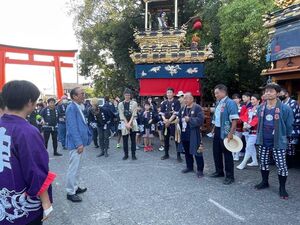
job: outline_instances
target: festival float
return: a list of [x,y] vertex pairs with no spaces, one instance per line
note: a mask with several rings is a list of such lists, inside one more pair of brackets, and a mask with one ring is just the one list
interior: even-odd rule
[[300,102],[300,0],[276,0],[275,3],[283,9],[264,15],[264,27],[268,28],[270,40],[266,59],[271,64],[271,68],[262,71],[262,76],[269,76],[269,81],[273,81],[286,88],[293,96],[297,96],[299,104]]
[[[189,91],[195,96],[201,96],[201,80],[204,76],[204,65],[205,61],[214,57],[211,43],[200,48],[200,38],[199,31],[202,27],[202,23],[201,18],[196,16],[192,18],[179,28],[178,13],[181,6],[182,8],[184,0],[144,0],[145,12],[145,26],[143,31],[135,29],[134,38],[139,48],[137,51],[131,50],[131,58],[135,65],[135,77],[139,80],[140,90],[140,96],[163,96],[169,86],[174,88],[175,92],[181,91],[185,92]],[[188,47],[185,45],[186,41],[187,32],[190,23],[194,32],[191,42]],[[170,16],[175,19],[170,23]]]

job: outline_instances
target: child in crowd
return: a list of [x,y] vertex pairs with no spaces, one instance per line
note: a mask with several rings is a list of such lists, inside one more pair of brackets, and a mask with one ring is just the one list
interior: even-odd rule
[[149,151],[153,151],[152,140],[154,136],[153,135],[153,134],[155,130],[154,119],[155,121],[155,114],[151,109],[149,102],[146,102],[144,105],[144,110],[142,114],[141,120],[141,124],[143,128],[141,132],[142,136],[143,134],[144,142],[144,150],[145,152]]
[[141,136],[143,131],[142,124],[142,117],[143,111],[141,106],[139,105],[138,104],[137,113],[137,122],[139,129],[138,133],[137,131],[136,134],[136,150],[139,150],[140,148],[141,143],[142,145],[142,138]]

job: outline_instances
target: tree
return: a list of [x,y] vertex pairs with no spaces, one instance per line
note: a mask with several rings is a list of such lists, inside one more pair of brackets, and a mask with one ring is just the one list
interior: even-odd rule
[[236,75],[238,90],[247,91],[259,91],[259,87],[264,83],[264,78],[260,77],[261,70],[267,67],[265,60],[266,48],[268,40],[267,30],[263,26],[262,15],[275,8],[272,0],[242,0],[244,1],[237,0],[233,0],[228,3],[221,6],[219,10],[218,17],[220,25],[221,51],[227,62],[229,67],[233,70]]
[[[82,44],[82,48],[80,52],[80,74],[84,76],[92,76],[95,82],[96,89],[96,93],[100,95],[120,95],[125,87],[138,91],[138,84],[134,77],[134,65],[129,56],[129,48],[132,48],[135,44],[133,39],[134,27],[140,27],[143,22],[140,16],[142,9],[139,1],[123,0],[105,0],[101,1],[85,0],[84,5],[74,7],[81,9],[76,11],[76,33]],[[123,84],[120,86],[120,81]]]
[[[191,17],[197,15],[201,17],[203,22],[203,28],[200,32],[202,46],[212,41],[215,58],[210,61],[206,62],[206,77],[202,82],[202,92],[207,101],[213,101],[213,89],[216,84],[223,83],[229,87],[230,93],[249,91],[256,92],[265,81],[260,75],[261,70],[267,67],[264,57],[268,39],[267,30],[263,27],[262,15],[273,9],[272,0],[208,0],[204,1],[194,0],[186,0],[182,9],[179,13],[181,24],[185,23]],[[144,21],[142,15],[144,11],[141,1],[127,0],[85,0],[83,5],[73,7],[76,14],[76,32],[82,43],[82,48],[80,52],[81,70],[81,75],[92,76],[95,82],[95,92],[99,95],[108,95],[113,96],[120,95],[125,87],[138,91],[138,84],[134,76],[134,65],[129,56],[129,49],[138,49],[133,39],[134,28],[142,29]],[[189,27],[187,37],[187,47],[194,32]]]

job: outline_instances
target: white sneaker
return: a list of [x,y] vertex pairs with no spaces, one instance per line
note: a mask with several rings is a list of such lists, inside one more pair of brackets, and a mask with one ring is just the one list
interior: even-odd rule
[[159,149],[159,151],[164,151],[164,147],[162,145]]
[[139,146],[136,146],[136,150],[139,150],[140,149]]
[[234,156],[234,161],[239,161],[239,156],[237,155]]
[[258,166],[258,163],[256,162],[250,162],[252,163],[248,163],[247,166],[253,167]]
[[236,168],[240,170],[242,170],[246,167],[241,164],[236,167]]

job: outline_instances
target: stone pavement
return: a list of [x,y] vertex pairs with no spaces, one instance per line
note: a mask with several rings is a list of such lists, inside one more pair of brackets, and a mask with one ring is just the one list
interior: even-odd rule
[[82,163],[81,174],[82,185],[88,188],[87,192],[82,195],[84,201],[80,203],[73,203],[66,200],[65,185],[65,180],[68,163],[68,151],[63,151],[64,157],[53,157],[50,149],[50,168],[59,175],[53,185],[54,193],[54,212],[51,218],[44,224],[49,225],[162,225],[231,225],[239,224],[286,225],[300,225],[300,169],[291,169],[287,184],[287,189],[291,198],[287,201],[279,199],[278,192],[278,184],[276,170],[272,167],[269,190],[257,191],[252,187],[260,180],[259,168],[251,168],[241,171],[235,171],[236,182],[228,187],[222,184],[223,178],[209,178],[207,175],[215,171],[212,159],[211,139],[205,138],[204,142],[206,147],[205,158],[205,177],[201,179],[196,178],[196,173],[182,174],[181,170],[185,168],[185,163],[178,163],[175,158],[175,152],[171,153],[171,159],[165,161],[159,160],[163,153],[158,151],[145,153],[137,150],[138,161],[134,161],[130,159],[126,161],[121,160],[123,155],[122,150],[115,150],[116,141],[112,140],[108,158],[97,158],[98,150],[91,145],[85,152]]

